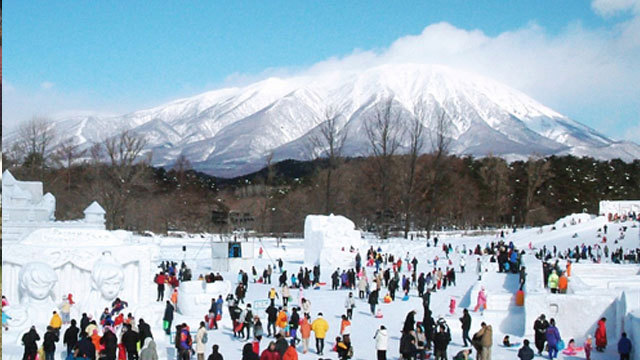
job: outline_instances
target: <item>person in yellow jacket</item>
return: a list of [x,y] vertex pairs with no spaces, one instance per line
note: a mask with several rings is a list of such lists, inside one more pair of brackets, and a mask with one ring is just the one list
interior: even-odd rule
[[49,324],[57,334],[60,330],[62,326],[62,319],[59,314],[55,311],[53,311],[53,315]]
[[322,317],[323,315],[322,313],[318,313],[318,317],[312,322],[311,327],[312,331],[315,333],[317,354],[322,356],[324,347],[324,340],[326,336],[329,326],[328,322]]
[[548,286],[550,289],[552,294],[553,293],[557,293],[558,289],[558,284],[559,278],[555,270],[553,270],[548,279]]

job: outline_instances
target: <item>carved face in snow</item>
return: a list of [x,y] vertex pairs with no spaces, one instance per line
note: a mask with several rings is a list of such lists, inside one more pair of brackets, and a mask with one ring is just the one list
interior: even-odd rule
[[114,300],[123,288],[124,276],[122,266],[112,261],[106,261],[105,258],[97,261],[93,268],[91,278],[92,276],[92,284],[93,288],[99,291],[104,299],[109,300]]
[[39,262],[32,262],[34,263],[29,263],[22,267],[19,277],[20,285],[20,289],[24,297],[39,300],[43,300],[51,296],[51,292],[58,279],[53,269],[47,264]]

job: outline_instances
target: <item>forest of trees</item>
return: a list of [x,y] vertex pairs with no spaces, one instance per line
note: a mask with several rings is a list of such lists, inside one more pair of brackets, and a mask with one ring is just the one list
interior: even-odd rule
[[46,120],[35,119],[21,128],[19,141],[3,154],[3,170],[9,168],[19,180],[43,180],[45,189],[57,197],[57,219],[82,218],[82,210],[95,198],[105,209],[108,229],[149,230],[160,233],[175,229],[193,232],[217,231],[211,213],[222,208],[253,215],[252,229],[260,233],[301,232],[306,214],[342,214],[353,220],[360,228],[378,233],[384,237],[391,233],[405,236],[409,230],[431,231],[444,228],[467,229],[547,224],[562,216],[577,212],[597,213],[599,200],[640,199],[640,159],[628,164],[619,160],[604,161],[570,156],[532,157],[525,161],[508,162],[498,157],[473,158],[450,155],[448,151],[445,114],[432,115],[432,125],[425,144],[422,127],[409,124],[398,130],[390,102],[382,107],[366,129],[373,151],[367,156],[346,159],[342,154],[345,134],[335,130],[336,115],[328,113],[325,127],[313,142],[313,147],[326,149],[317,160],[272,162],[269,156],[262,171],[234,179],[220,179],[192,170],[188,160],[181,156],[171,169],[150,167],[150,155],[144,152],[146,140],[138,134],[124,132],[84,150],[70,141],[59,141],[53,147],[54,129]]

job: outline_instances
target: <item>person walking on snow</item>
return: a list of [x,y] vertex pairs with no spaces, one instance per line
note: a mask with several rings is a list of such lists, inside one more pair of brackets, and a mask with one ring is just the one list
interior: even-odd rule
[[374,339],[376,342],[376,351],[377,355],[376,360],[387,360],[386,353],[388,346],[388,336],[386,328],[384,325],[381,325],[379,329],[375,332]]
[[316,340],[316,347],[318,355],[323,355],[324,342],[329,326],[326,320],[322,317],[322,313],[318,313],[318,317],[313,321],[311,327],[315,334]]
[[468,347],[467,342],[471,343],[471,339],[469,337],[469,333],[471,325],[472,320],[466,307],[463,311],[463,315],[459,320],[461,321],[462,325],[462,334],[464,345],[464,347]]
[[546,338],[548,349],[550,359],[554,359],[558,354],[558,344],[561,340],[560,336],[559,331],[555,325],[555,321],[552,317],[550,320],[550,324],[546,331]]
[[618,352],[620,355],[620,360],[629,360],[630,358],[630,354],[632,349],[632,345],[631,341],[627,337],[627,336],[626,332],[623,332],[621,338],[618,343]]
[[484,310],[486,310],[487,306],[486,307],[487,298],[484,287],[482,287],[478,294],[477,299],[477,303],[474,312],[477,312],[479,308],[482,316]]
[[598,322],[597,328],[595,334],[596,351],[601,352],[603,352],[607,345],[606,324],[606,318],[602,317]]

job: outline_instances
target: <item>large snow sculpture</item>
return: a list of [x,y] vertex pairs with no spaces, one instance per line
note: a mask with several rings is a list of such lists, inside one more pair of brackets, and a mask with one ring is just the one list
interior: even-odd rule
[[345,217],[332,215],[327,216],[321,215],[308,215],[305,220],[304,235],[305,257],[305,265],[310,266],[321,265],[321,276],[326,276],[337,267],[344,268],[354,265],[355,253],[350,251],[352,249],[359,250],[364,243],[362,239],[359,231],[355,229],[355,225],[352,221]]
[[96,260],[91,273],[91,291],[84,303],[92,308],[87,311],[91,312],[103,308],[111,308],[112,303],[120,293],[124,286],[124,273],[122,265],[116,262],[112,257],[110,253],[105,253],[100,259]]
[[57,282],[58,278],[53,269],[47,264],[40,262],[31,262],[22,267],[18,275],[19,286],[20,302],[18,306],[12,306],[6,311],[12,319],[10,325],[19,329],[27,328],[33,325],[42,327],[47,325],[52,313],[57,307],[54,302],[53,293],[53,289]]
[[178,298],[177,309],[180,314],[187,316],[202,316],[202,314],[206,314],[211,305],[211,299],[217,299],[220,294],[224,299],[231,291],[231,285],[230,281],[217,281],[213,283],[206,283],[200,280],[190,281],[182,282],[178,289]]

